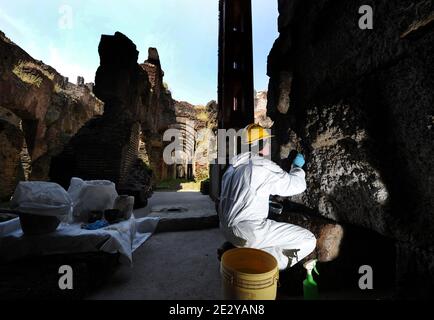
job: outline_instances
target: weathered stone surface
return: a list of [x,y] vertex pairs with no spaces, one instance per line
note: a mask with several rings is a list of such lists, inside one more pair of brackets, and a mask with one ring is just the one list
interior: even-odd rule
[[209,177],[209,161],[214,151],[213,143],[214,135],[217,129],[217,118],[218,106],[215,101],[211,101],[205,106],[196,106],[196,120],[198,120],[196,126],[197,136],[195,142],[195,170],[194,175],[197,180],[203,180]]
[[150,86],[150,91],[147,103],[143,104],[143,111],[146,116],[142,122],[142,129],[141,142],[143,146],[140,153],[140,157],[148,164],[153,171],[155,180],[165,179],[172,176],[175,170],[173,166],[167,166],[163,160],[163,150],[167,143],[163,141],[163,136],[164,132],[172,124],[176,123],[176,118],[174,102],[172,98],[170,90],[165,85],[163,81],[164,73],[161,66],[158,52],[156,48],[148,48],[148,58],[140,67],[146,72]]
[[[138,52],[134,43],[123,34],[116,32],[113,36],[103,35],[99,46],[100,64],[96,74],[95,93],[105,104],[103,115],[92,119],[85,124],[71,140],[60,155],[53,159],[50,172],[50,178],[67,188],[72,177],[78,177],[88,180],[109,180],[115,183],[119,193],[135,196],[135,206],[146,206],[147,198],[152,194],[152,173],[139,157],[140,138],[142,134],[142,123],[146,123],[148,106],[151,93],[151,88],[146,71],[137,64]],[[87,88],[85,85],[79,88]]]
[[135,196],[134,208],[141,208],[146,207],[148,198],[152,193],[152,172],[149,168],[141,159],[137,159],[136,163],[134,163],[129,172],[125,180],[119,187],[119,193],[121,194],[125,193]]
[[[304,202],[325,216],[342,223],[348,223],[371,229],[415,249],[432,251],[434,241],[433,150],[434,75],[430,70],[434,70],[434,34],[431,27],[434,9],[432,1],[422,0],[404,3],[397,1],[335,1],[296,2],[280,0],[279,36],[269,56],[268,73],[270,77],[268,112],[275,123],[274,127],[277,137],[273,152],[277,161],[282,149],[295,146],[306,155],[308,189],[303,197]],[[280,76],[281,72],[293,72],[294,76],[291,91],[288,113],[283,115],[279,103],[283,84]],[[368,3],[374,7],[374,30],[362,30],[358,28],[358,8]],[[428,269],[416,268],[407,276],[427,276]],[[402,270],[409,267],[397,260],[398,278],[405,274]],[[401,259],[410,254],[410,250],[401,250]],[[399,282],[409,283],[400,278]]]
[[146,72],[137,64],[138,52],[135,44],[128,38],[120,32],[116,32],[113,36],[109,35],[102,35],[98,49],[100,57],[100,65],[96,73],[94,92],[105,104],[104,114],[108,114],[112,113],[117,114],[122,113],[126,113],[134,120],[139,121],[145,117],[142,106],[147,102],[150,87]]
[[8,201],[15,188],[19,178],[20,160],[20,155],[24,140],[24,137],[20,129],[9,122],[0,118],[0,185],[0,201]]
[[[169,89],[163,80],[164,76],[157,49],[149,47],[148,58],[141,66],[147,72],[151,88],[149,104],[144,106],[147,116],[142,123],[143,128],[141,158],[147,161],[154,173],[156,181],[164,179],[194,177],[200,179],[208,177],[208,163],[204,159],[208,154],[208,133],[204,133],[199,139],[195,139],[195,133],[203,129],[214,127],[217,118],[215,102],[211,102],[206,106],[195,106],[185,101],[177,101],[173,99]],[[179,129],[181,132],[181,141],[186,141],[185,149],[180,156],[179,163],[175,165],[169,165],[164,162],[163,155],[164,148],[171,142],[164,142],[163,139],[164,132],[170,128]],[[189,167],[188,163],[188,155],[195,150],[202,150],[196,154],[201,159],[193,159]],[[189,176],[187,172],[191,173]]]
[[65,187],[69,186],[70,179],[75,176],[88,180],[93,180],[104,179],[112,181],[117,184],[122,184],[125,180],[132,166],[138,158],[138,143],[140,131],[140,125],[131,121],[127,115],[122,115],[112,115],[102,116],[94,118],[87,123],[79,131],[71,140],[60,155],[53,159],[50,174],[51,179],[59,183]]
[[285,114],[287,113],[290,106],[290,95],[292,86],[292,82],[293,76],[291,72],[283,71],[279,73],[279,93],[278,100],[277,109],[281,114]]
[[[105,103],[104,114],[87,122],[71,140],[62,153],[53,161],[50,173],[52,179],[66,187],[72,177],[76,176],[88,180],[109,180],[115,183],[118,190],[123,190],[126,194],[133,193],[138,197],[137,202],[144,202],[149,195],[150,183],[149,173],[145,167],[142,173],[146,179],[137,174],[136,166],[138,159],[139,142],[141,131],[140,120],[144,118],[143,107],[143,101],[146,101],[149,94],[149,84],[146,72],[137,64],[138,52],[133,42],[124,35],[118,32],[112,36],[102,35],[99,50],[101,63],[96,75],[95,94]],[[140,196],[137,191],[139,185],[143,187]],[[136,177],[139,181],[131,181]]]
[[67,142],[78,130],[81,126],[95,114],[101,114],[103,109],[103,103],[94,96],[88,88],[78,86],[65,82],[65,78],[52,68],[34,59],[10,40],[0,31],[0,117],[5,116],[21,130],[26,142],[25,146],[29,151],[21,153],[28,159],[18,158],[18,166],[21,161],[26,170],[26,176],[31,179],[44,180],[48,179],[49,166],[51,157],[59,153]]
[[305,214],[292,211],[290,212],[285,212],[280,215],[272,215],[269,217],[278,222],[284,222],[300,226],[309,230],[314,234],[317,240],[317,244],[315,252],[311,256],[311,258],[316,258],[321,262],[327,262],[332,261],[338,257],[340,252],[340,247],[342,243],[344,232],[342,226],[332,220],[326,219],[320,216],[316,216],[311,214]]
[[317,108],[308,111],[308,122],[306,126],[307,133],[306,138],[310,140],[312,150],[309,154],[307,170],[316,174],[309,174],[306,179],[309,187],[303,195],[304,202],[312,207],[317,208],[323,215],[336,221],[345,221],[369,228],[384,234],[389,234],[386,212],[388,204],[389,193],[374,162],[369,160],[372,159],[369,147],[368,134],[363,127],[364,119],[352,107],[341,105],[325,106],[321,109]]
[[273,125],[274,124],[272,120],[267,116],[267,91],[260,91],[256,93],[256,94],[254,102],[255,102],[255,122],[265,128],[269,128],[270,129]]

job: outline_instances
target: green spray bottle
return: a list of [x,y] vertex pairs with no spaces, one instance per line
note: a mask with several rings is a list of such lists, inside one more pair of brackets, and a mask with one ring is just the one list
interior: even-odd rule
[[315,281],[312,274],[312,271],[315,271],[319,276],[319,273],[316,268],[317,259],[306,261],[303,265],[307,272],[307,274],[306,278],[303,282],[303,287],[304,299],[307,300],[315,300],[319,299],[319,295],[317,283]]

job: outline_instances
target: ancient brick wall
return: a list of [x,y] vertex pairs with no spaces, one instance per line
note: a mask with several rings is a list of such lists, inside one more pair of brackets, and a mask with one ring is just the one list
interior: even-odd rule
[[71,177],[76,176],[88,180],[109,180],[115,183],[118,189],[138,197],[143,205],[149,193],[150,179],[147,179],[149,173],[146,168],[139,163],[139,146],[141,130],[140,121],[144,121],[147,115],[144,109],[150,94],[150,86],[146,72],[137,64],[138,52],[133,42],[124,35],[117,32],[114,36],[102,35],[99,47],[101,63],[96,75],[95,94],[105,103],[104,114],[87,122],[72,139],[64,151],[53,163],[50,178],[64,185],[68,184]]
[[125,145],[121,153],[122,157],[121,162],[121,166],[119,183],[122,185],[125,184],[126,180],[131,169],[138,158],[140,136],[141,128],[140,124],[137,122],[132,124],[131,128],[129,141]]

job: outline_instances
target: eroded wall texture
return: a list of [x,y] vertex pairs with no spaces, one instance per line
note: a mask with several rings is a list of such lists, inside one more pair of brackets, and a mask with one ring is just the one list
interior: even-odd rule
[[8,201],[20,179],[48,180],[51,158],[59,154],[65,145],[84,123],[94,116],[103,113],[103,103],[95,97],[87,85],[77,85],[70,83],[53,68],[33,58],[9,39],[0,30],[0,201]]
[[[317,210],[322,215],[337,221],[367,228],[394,240],[396,244],[396,287],[398,295],[419,295],[433,294],[434,272],[433,237],[434,233],[433,152],[434,94],[434,4],[431,0],[411,1],[385,0],[319,0],[311,1],[279,0],[279,35],[269,56],[268,73],[270,80],[268,95],[268,114],[274,122],[274,133],[278,135],[272,150],[275,160],[286,157],[291,149],[297,149],[306,155],[307,182],[308,188],[300,201]],[[359,29],[359,7],[369,4],[373,9],[373,30]]]
[[100,65],[96,73],[94,91],[96,96],[104,102],[104,112],[102,116],[94,117],[83,126],[65,147],[61,154],[52,160],[50,170],[50,178],[67,188],[72,177],[79,177],[86,180],[109,180],[115,183],[118,192],[135,196],[135,205],[145,206],[151,193],[150,173],[143,162],[139,157],[139,145],[142,123],[147,116],[144,106],[148,103],[150,92],[150,85],[146,71],[141,68],[137,62],[139,52],[133,42],[119,31],[113,35],[102,35],[98,50],[100,57]]

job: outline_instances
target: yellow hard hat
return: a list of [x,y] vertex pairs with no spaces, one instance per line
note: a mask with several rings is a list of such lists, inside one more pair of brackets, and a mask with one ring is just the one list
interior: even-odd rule
[[270,131],[257,124],[250,124],[244,129],[243,138],[243,143],[246,144],[251,144],[257,141],[267,139],[274,137],[274,136],[270,134]]

